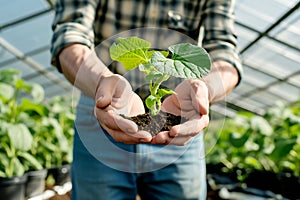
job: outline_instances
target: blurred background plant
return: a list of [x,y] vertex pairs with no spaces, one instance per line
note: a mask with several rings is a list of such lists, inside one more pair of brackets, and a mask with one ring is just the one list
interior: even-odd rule
[[68,99],[64,99],[64,97],[57,97],[46,101],[44,94],[44,90],[39,84],[28,82],[22,79],[20,71],[13,69],[0,70],[0,134],[1,138],[0,153],[0,177],[22,176],[26,171],[33,170],[38,170],[55,166],[59,166],[64,163],[72,163],[72,146],[73,124],[75,117],[74,111]]
[[[240,169],[244,172],[243,175],[247,175],[250,170],[255,170],[270,171],[276,173],[287,171],[291,172],[294,176],[300,176],[300,109],[300,100],[292,106],[287,106],[282,103],[277,103],[277,106],[270,109],[262,117],[249,112],[240,112],[233,118],[226,119],[221,133],[214,131],[207,133],[205,137],[207,143],[210,143],[218,138],[216,143],[212,148],[207,150],[208,154],[207,159],[207,164],[215,164],[222,163],[227,170],[234,169]],[[243,176],[238,177],[242,180]]]
[[[270,108],[262,117],[249,112],[239,112],[232,118],[227,118],[222,121],[213,121],[210,129],[205,134],[206,150],[207,170],[208,174],[212,174],[213,180],[217,182],[218,177],[226,177],[226,182],[235,187],[239,184],[241,188],[249,187],[256,188],[266,191],[271,191],[277,194],[281,194],[285,197],[293,199],[300,199],[300,194],[298,190],[300,186],[300,127],[300,100],[294,104],[289,106],[282,103],[277,103],[275,107]],[[224,127],[221,131],[217,128]]]

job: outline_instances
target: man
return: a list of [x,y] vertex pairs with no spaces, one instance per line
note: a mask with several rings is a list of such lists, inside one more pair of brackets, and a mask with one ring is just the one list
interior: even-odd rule
[[[206,199],[206,186],[203,136],[202,131],[209,123],[208,111],[209,105],[224,98],[240,81],[241,66],[235,50],[236,40],[233,30],[233,13],[234,1],[209,0],[205,1],[185,0],[145,0],[141,1],[127,0],[80,0],[58,0],[55,7],[56,14],[53,25],[54,34],[52,41],[52,64],[58,67],[68,80],[83,92],[78,105],[75,127],[76,133],[74,137],[74,157],[72,169],[72,182],[73,186],[72,199],[134,199],[138,193],[142,199]],[[152,31],[151,38],[164,46],[167,40],[173,40],[180,32],[188,37],[198,41],[210,54],[212,61],[212,69],[208,76],[198,80],[185,80],[178,83],[175,89],[176,94],[170,96],[164,101],[162,106],[165,111],[178,115],[187,116],[189,120],[182,124],[175,126],[169,131],[160,132],[154,138],[146,131],[139,131],[136,124],[119,116],[120,113],[130,116],[134,116],[144,112],[143,102],[133,89],[138,87],[138,82],[133,80],[140,76],[133,72],[126,79],[118,74],[127,74],[120,68],[105,62],[106,52],[103,47],[105,42],[119,36],[128,35],[133,36],[139,34],[143,37]]]

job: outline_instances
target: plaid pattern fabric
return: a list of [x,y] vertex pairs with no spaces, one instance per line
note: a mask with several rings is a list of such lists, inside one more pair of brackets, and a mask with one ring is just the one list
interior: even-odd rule
[[[235,51],[236,43],[236,37],[234,33],[234,15],[233,10],[234,4],[234,0],[138,0],[99,0],[99,2],[95,0],[57,0],[55,7],[56,14],[53,23],[53,34],[51,50],[52,56],[52,65],[59,67],[57,56],[63,47],[73,43],[80,43],[93,48],[99,44],[115,35],[125,31],[146,27],[156,27],[159,29],[147,29],[147,34],[152,31],[153,33],[151,37],[155,43],[154,47],[163,48],[170,43],[182,42],[182,36],[178,36],[170,35],[170,31],[164,32],[164,30],[175,30],[186,35],[195,40],[199,40],[201,45],[208,51],[213,61],[216,60],[224,60],[229,62],[235,66],[241,74],[242,69],[238,55]],[[120,66],[110,65],[111,70],[117,73],[123,74],[125,73]],[[144,32],[141,30],[130,32],[126,32],[130,35],[144,36]],[[138,83],[139,75],[132,72],[134,78]],[[203,32],[199,35],[200,27],[203,27]],[[183,39],[184,42],[190,41]],[[173,41],[168,42],[169,39]]]

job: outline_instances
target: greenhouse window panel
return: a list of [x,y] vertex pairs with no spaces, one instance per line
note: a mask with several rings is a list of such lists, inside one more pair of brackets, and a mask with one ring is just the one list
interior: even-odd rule
[[244,68],[243,68],[245,76],[243,78],[243,83],[245,83],[245,82],[255,86],[256,87],[264,87],[271,83],[276,82],[278,79],[269,75],[258,70],[256,70],[244,64]]
[[[242,88],[239,88],[240,86],[233,91],[233,93],[239,94],[239,99],[251,98],[258,93],[259,93],[263,96],[264,93],[273,93],[273,96],[276,96],[276,98],[272,97],[271,97],[267,99],[271,99],[267,101],[273,101],[277,98],[281,99],[288,99],[292,101],[297,101],[297,99],[289,97],[284,96],[280,93],[271,91],[270,88],[276,87],[276,86],[285,84],[285,88],[282,88],[285,92],[290,93],[288,92],[293,92],[293,94],[297,93],[298,90],[300,90],[299,86],[289,81],[289,78],[287,78],[282,80],[278,79],[274,79],[274,81],[270,82],[267,84],[263,86],[257,86],[257,84],[253,85],[253,83],[246,82],[248,81],[244,81],[240,84]],[[300,71],[297,73],[300,74]],[[300,96],[297,97],[300,99]],[[294,74],[293,76],[290,77],[294,77]]]
[[300,49],[300,12],[296,12],[294,13],[275,28],[270,32],[270,36],[274,37],[277,39],[285,42],[296,48]]
[[[2,30],[0,36],[2,37],[14,46],[24,53],[26,53],[43,46],[51,44],[50,43],[51,38],[52,34],[51,27],[51,22],[53,19],[53,15],[52,13],[48,13],[36,18],[30,20],[20,24],[16,25],[11,28]],[[49,22],[47,23],[44,22]]]
[[258,102],[265,106],[259,106],[264,109],[275,106],[276,102],[283,102],[287,103],[290,102],[278,94],[272,92],[266,91],[257,91],[257,92],[252,94],[249,98],[254,101],[257,102]]
[[[19,58],[15,56],[11,53],[7,51],[0,45],[0,48],[3,49],[3,57],[1,60],[1,51],[0,54],[0,67],[17,61],[21,58]],[[34,50],[29,52],[25,54],[23,55],[27,57],[33,56],[42,52],[49,52],[50,55],[50,47],[51,46],[47,45],[46,46],[38,48],[39,49],[34,49]],[[51,63],[46,63],[49,64]]]
[[266,104],[263,104],[254,100],[250,98],[240,99],[232,99],[226,98],[226,102],[228,106],[232,104],[234,107],[238,107],[242,109],[241,110],[252,112],[260,115],[264,114],[264,112],[266,108]]
[[72,94],[72,90],[68,91],[67,91],[60,87],[56,85],[50,84],[52,85],[46,85],[45,88],[45,97],[49,99],[50,98],[57,96],[71,96]]
[[251,95],[251,97],[247,97],[237,96],[236,98],[232,98],[232,95],[231,97],[226,99],[228,102],[233,103],[245,101],[245,102],[248,101],[254,102],[256,106],[263,108],[264,107],[268,107],[273,105],[273,100],[277,98],[277,99],[281,99],[278,97],[273,96],[272,98],[267,98],[271,96],[269,94],[268,96],[265,92],[259,91],[255,92],[257,93]]
[[[290,104],[294,102],[300,99],[299,95],[297,100],[297,93],[299,94],[296,87],[296,94],[290,97],[288,97],[280,92],[273,91],[265,89],[256,88],[249,92],[242,95],[241,94],[236,92],[232,92],[229,96],[225,98],[225,101],[229,103],[234,104],[246,110],[253,112],[258,112],[258,114],[264,114],[263,110],[265,110],[271,107],[275,106],[276,102],[282,102],[288,104]],[[251,108],[247,105],[250,104],[253,106],[257,107],[257,109],[249,109]]]
[[244,62],[252,67],[279,78],[282,79],[296,72],[300,69],[300,55],[299,51],[297,51],[288,47],[278,43],[266,38],[263,38],[256,44],[251,47],[243,54]]
[[237,0],[236,3],[236,18],[238,21],[242,21],[247,25],[260,31],[264,31],[269,25],[273,23],[283,14],[293,6],[297,3],[297,0],[254,0],[250,1],[246,0]]
[[235,26],[236,33],[238,36],[238,40],[237,45],[238,51],[239,51],[244,48],[252,41],[258,36],[258,33],[249,29],[246,28],[236,23]]
[[12,60],[11,59],[15,58],[15,56],[6,50],[1,46],[1,43],[0,46],[0,69],[3,65],[3,61],[4,62],[8,60]]
[[3,1],[1,2],[0,13],[0,25],[1,25],[12,22],[27,16],[31,14],[42,10],[46,8],[49,8],[49,4],[47,3],[43,0],[25,0],[27,1],[21,0],[16,0],[12,1]]
[[[210,117],[212,120],[217,119],[219,119],[223,117],[221,116],[226,117],[234,117],[237,111],[236,110],[231,108],[225,103],[217,103],[219,104],[215,104],[210,107]],[[216,114],[214,113],[218,113],[219,115],[220,116],[216,116]]]
[[282,83],[275,85],[269,88],[268,90],[274,94],[281,96],[281,98],[290,102],[294,102],[298,100],[300,100],[300,88],[296,87],[293,86],[287,83],[283,82]]
[[0,66],[0,71],[4,70],[5,69],[16,69],[20,71],[22,75],[22,76],[26,76],[28,75],[36,72],[36,70],[32,68],[28,65],[25,63],[21,61],[17,60],[17,61],[11,63],[3,66]]
[[250,84],[245,81],[242,81],[239,85],[239,86],[234,89],[228,96],[230,96],[234,94],[241,96],[242,96],[250,92],[251,91],[255,90],[257,88],[254,85]]
[[299,74],[291,77],[287,80],[288,82],[300,88],[300,72]]
[[43,66],[48,68],[48,67],[52,66],[51,63],[51,57],[50,50],[48,49],[45,50],[39,53],[32,55],[31,58]]
[[72,90],[72,86],[64,79],[58,78],[58,77],[54,80],[45,79],[45,77],[40,75],[35,75],[37,76],[33,76],[29,77],[31,78],[25,77],[28,81],[37,83],[41,85],[46,90],[48,86],[56,85],[56,86],[61,88],[65,91],[69,91]]

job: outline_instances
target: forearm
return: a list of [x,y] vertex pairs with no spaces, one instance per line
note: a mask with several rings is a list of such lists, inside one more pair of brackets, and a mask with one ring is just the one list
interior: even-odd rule
[[98,58],[94,52],[84,45],[78,44],[72,44],[63,49],[59,56],[59,60],[61,67],[62,71],[65,76],[71,83],[82,91],[86,95],[94,99],[95,98],[95,94],[99,84],[100,78],[105,74],[111,73],[107,68]]
[[233,67],[230,63],[223,61],[216,61],[212,63],[212,65],[211,72],[205,77],[204,78],[205,83],[207,84],[209,95],[209,100],[210,104],[212,104],[221,100],[233,90],[237,84],[239,80],[239,76],[237,71],[235,67]]

